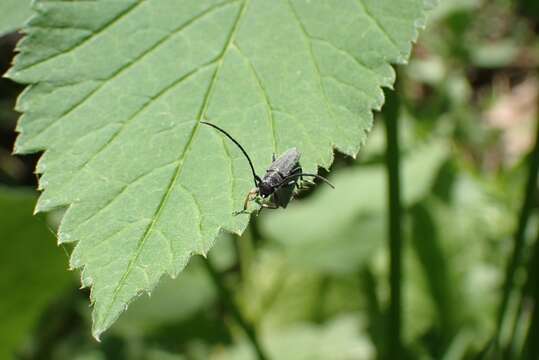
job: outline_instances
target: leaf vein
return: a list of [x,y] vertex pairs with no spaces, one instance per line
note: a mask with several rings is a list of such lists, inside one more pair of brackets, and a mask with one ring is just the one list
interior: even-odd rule
[[[322,78],[327,78],[332,80],[342,85],[353,89],[360,93],[370,101],[374,103],[378,103],[379,102],[375,97],[368,93],[364,90],[347,82],[340,79],[333,75],[326,75]],[[369,104],[370,107],[373,104]]]
[[401,53],[399,47],[397,43],[388,32],[379,20],[372,14],[371,13],[365,5],[363,0],[357,0],[359,6],[363,12],[374,24],[387,39],[391,44],[397,51],[399,54]]
[[[122,73],[141,61],[144,57],[149,56],[152,52],[171,38],[176,35],[196,21],[200,19],[221,7],[232,2],[230,1],[224,1],[206,9],[206,10],[181,25],[159,40],[128,62],[118,68],[105,79],[101,80],[92,80],[95,81],[101,81],[101,83],[73,106],[63,113],[46,127],[43,131],[51,128],[60,121],[86,102],[96,93],[107,84],[116,79]],[[156,96],[159,96],[159,93],[149,99],[149,101],[141,107],[144,108],[148,102],[154,100]],[[27,141],[31,141],[34,138],[30,137]],[[192,73],[194,70],[186,74],[186,76]],[[206,64],[201,66],[203,67],[209,64]]]
[[[334,115],[324,86],[322,80],[322,75],[317,61],[314,55],[312,44],[312,42],[304,25],[295,9],[292,4],[291,0],[287,0],[290,9],[292,14],[299,26],[304,39],[309,49],[309,54],[312,59],[316,74],[317,74],[318,82],[321,92],[323,96],[325,105],[332,121],[337,124],[336,120]],[[320,154],[318,151],[320,158],[324,158]],[[331,144],[331,142],[327,136],[326,137]],[[318,150],[318,146],[314,148]],[[308,135],[307,138],[311,138]]]
[[198,251],[201,252],[203,238],[202,240],[203,234],[203,214],[202,207],[192,191],[190,190],[182,184],[178,182],[178,187],[191,198],[197,212],[197,219],[198,219],[197,223],[198,229],[200,236],[198,240],[198,243],[199,247]]
[[380,75],[370,68],[365,64],[357,57],[355,56],[347,50],[341,48],[336,45],[332,42],[328,40],[316,37],[309,35],[310,38],[314,41],[316,41],[324,43],[335,49],[337,51],[342,53],[346,56],[352,59],[361,69],[365,70],[373,75],[378,79]]
[[20,71],[27,70],[38,65],[51,60],[57,57],[62,55],[73,51],[82,46],[89,41],[105,31],[115,24],[130,13],[136,8],[146,0],[139,0],[127,7],[125,11],[119,12],[119,14],[106,23],[100,28],[93,32],[87,37],[83,39],[79,42],[74,44],[69,48],[63,51],[43,59],[41,59],[22,68],[17,70]]
[[98,215],[107,208],[125,192],[128,188],[152,173],[163,168],[171,165],[179,161],[175,160],[154,168],[149,171],[140,175],[128,183],[124,184],[117,192],[117,193],[110,198],[100,209],[87,218],[77,226],[75,230],[79,229],[82,226],[86,224]]
[[273,153],[277,155],[277,139],[275,126],[275,122],[273,114],[273,107],[270,101],[269,95],[264,87],[263,87],[261,79],[258,74],[250,58],[245,55],[238,45],[239,44],[234,44],[239,53],[246,61],[250,69],[256,83],[261,93],[265,103],[268,115],[269,125],[272,136],[272,145]]
[[235,176],[234,167],[233,163],[233,159],[228,150],[228,148],[225,142],[225,140],[221,135],[220,140],[222,145],[227,159],[229,163],[229,168],[231,180],[230,183],[230,190],[231,210],[231,214],[234,210],[234,205],[235,183],[236,183]]
[[196,74],[200,71],[214,64],[215,60],[213,60],[208,63],[202,66],[195,69],[179,78],[164,88],[157,94],[148,101],[138,110],[134,113],[122,123],[119,123],[120,126],[116,132],[114,132],[107,142],[106,142],[76,170],[75,170],[74,174],[84,169],[89,163],[95,159],[118,138],[121,134],[134,119],[151,105],[153,101],[155,101],[166,94],[169,90],[170,91],[180,84]]
[[[133,222],[129,222],[119,228],[111,233],[102,239],[91,245],[93,249],[98,249],[99,246],[104,243],[123,232],[133,225],[137,225],[140,222],[145,221],[150,219],[140,219],[137,221]],[[74,268],[79,268],[83,266],[83,264],[77,264],[79,265]]]
[[[155,229],[155,232],[162,237],[165,241],[168,247],[168,251],[170,258],[170,266],[173,266],[175,255],[175,253],[173,247],[172,240],[168,237],[165,235],[163,231],[159,229]],[[171,276],[174,274],[170,273]]]
[[275,113],[281,113],[295,119],[306,138],[307,140],[311,145],[313,149],[317,149],[318,148],[314,143],[305,126],[299,119],[295,114],[277,109],[274,110]]

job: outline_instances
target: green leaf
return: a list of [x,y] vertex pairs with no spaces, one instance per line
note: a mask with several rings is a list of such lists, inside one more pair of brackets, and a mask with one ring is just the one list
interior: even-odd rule
[[[460,168],[455,174],[445,203],[433,196],[427,197],[411,211],[410,238],[405,242],[409,248],[403,252],[409,256],[404,262],[407,266],[407,289],[415,287],[416,291],[405,290],[409,297],[404,302],[405,306],[404,317],[411,320],[405,322],[406,326],[404,332],[409,340],[420,339],[428,328],[435,328],[439,338],[437,343],[438,351],[446,350],[449,354],[470,351],[480,351],[480,344],[484,344],[494,331],[498,294],[503,278],[504,247],[500,246],[493,246],[493,240],[509,238],[514,228],[514,218],[512,209],[506,208],[485,182],[480,183]],[[430,307],[430,316],[424,311]],[[429,305],[425,304],[425,299],[429,299]]]
[[151,349],[147,351],[146,356],[145,358],[149,360],[185,360],[188,359],[184,356],[179,354],[175,354],[156,349]]
[[9,359],[13,357],[15,352],[27,338],[35,326],[42,312],[53,299],[61,294],[70,281],[72,275],[65,271],[67,267],[67,260],[64,253],[57,250],[55,239],[48,229],[43,218],[32,217],[32,208],[35,201],[35,196],[31,191],[11,190],[0,187],[0,229],[1,233],[0,270],[0,313],[0,359]]
[[493,68],[501,68],[510,66],[519,55],[522,50],[514,40],[506,40],[504,41],[498,41],[493,44],[488,43],[486,44],[477,44],[470,48],[471,61],[476,67]]
[[16,30],[22,28],[25,22],[32,14],[31,9],[31,0],[2,0],[2,3],[0,5],[0,36],[5,34]]
[[[374,359],[375,351],[367,336],[358,325],[358,314],[347,314],[336,318],[321,327],[306,323],[300,323],[285,329],[270,331],[263,335],[262,340],[270,358],[275,359],[333,359],[337,360],[354,359]],[[253,355],[249,344],[243,343],[211,358],[217,360],[235,359],[233,360],[252,359]]]
[[458,281],[452,274],[449,263],[447,252],[444,252],[438,231],[444,227],[437,225],[427,206],[419,204],[411,210],[411,215],[412,221],[410,238],[412,247],[422,268],[431,297],[436,307],[442,341],[447,342],[455,335],[457,327],[457,316],[458,310],[462,305],[462,297],[459,302],[459,297],[455,294]]
[[391,86],[396,76],[389,63],[404,63],[424,18],[424,0],[224,1],[100,1],[40,1],[35,4],[36,15],[25,30],[27,35],[19,45],[20,53],[7,75],[18,82],[31,84],[20,98],[17,109],[24,113],[17,128],[21,133],[15,146],[18,154],[46,150],[37,167],[43,192],[37,204],[37,212],[67,206],[59,232],[59,242],[78,242],[70,260],[72,268],[81,268],[83,285],[92,287],[91,299],[94,304],[93,336],[99,337],[137,295],[154,288],[162,274],[178,275],[193,254],[206,254],[221,229],[241,234],[247,224],[248,216],[233,217],[253,183],[246,163],[239,150],[212,129],[198,124],[203,119],[217,123],[234,135],[248,150],[259,173],[269,165],[272,151],[278,154],[294,146],[301,150],[303,168],[308,172],[331,165],[334,148],[355,156],[372,124],[371,109],[379,109],[383,102],[382,86]]

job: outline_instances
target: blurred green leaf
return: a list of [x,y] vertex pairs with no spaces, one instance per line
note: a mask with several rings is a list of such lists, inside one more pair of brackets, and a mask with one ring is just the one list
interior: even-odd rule
[[298,267],[335,274],[344,274],[356,272],[361,264],[367,263],[383,244],[382,240],[386,227],[385,217],[380,214],[359,214],[355,220],[350,223],[334,229],[328,229],[324,238],[320,237],[313,238],[304,244],[297,244],[293,241],[285,246],[288,257]]
[[442,247],[439,237],[439,231],[443,228],[439,222],[437,225],[426,207],[420,204],[414,207],[411,212],[412,222],[411,244],[413,249],[422,268],[430,295],[436,307],[439,326],[442,340],[446,346],[455,334],[457,327],[457,321],[456,316],[460,307],[456,305],[459,298],[455,292],[458,288],[455,282],[455,278],[451,276],[450,263],[452,258],[448,256]]
[[71,359],[76,360],[106,360],[106,356],[104,354],[97,350],[92,350],[94,351],[82,352],[77,351],[73,356]]
[[434,22],[442,20],[447,17],[457,12],[470,12],[477,9],[481,4],[481,0],[444,0],[439,2],[437,6],[430,12],[428,18],[429,22]]
[[257,253],[256,261],[252,261],[248,271],[249,277],[245,279],[238,294],[238,298],[247,316],[254,322],[263,321],[266,327],[276,327],[310,318],[319,279],[316,275],[306,273],[302,271],[292,271],[289,265],[281,252],[271,248],[262,248]]
[[446,77],[447,69],[443,61],[443,59],[433,56],[426,59],[415,59],[411,60],[409,65],[405,70],[408,75],[413,79],[433,86],[438,84],[442,82]]
[[105,331],[138,294],[152,290],[164,273],[176,277],[193,254],[206,254],[221,229],[241,234],[249,218],[233,216],[253,182],[242,154],[212,129],[199,127],[200,120],[210,120],[224,126],[249,150],[259,173],[268,166],[272,152],[279,154],[294,146],[302,150],[302,167],[309,172],[331,165],[334,147],[349,155],[356,155],[372,124],[372,109],[379,109],[383,102],[382,86],[390,87],[396,77],[390,63],[405,63],[425,17],[424,0],[237,1],[129,1],[42,1],[34,4],[37,14],[24,31],[28,34],[18,45],[20,52],[8,74],[13,80],[31,85],[19,99],[18,110],[25,112],[18,125],[20,134],[15,147],[18,154],[46,150],[37,167],[43,192],[36,207],[40,212],[68,206],[59,231],[60,242],[77,242],[70,266],[82,269],[83,286],[92,286],[93,331],[95,338]]
[[41,314],[48,305],[65,290],[71,279],[71,275],[67,270],[67,259],[65,254],[57,248],[55,239],[42,217],[33,217],[32,212],[36,197],[33,192],[24,190],[11,190],[0,186],[0,237],[1,241],[0,262],[0,322],[0,359],[8,359],[13,357],[15,352],[28,338],[38,321]]
[[180,354],[175,354],[167,352],[162,350],[156,349],[152,349],[148,351],[147,351],[144,359],[147,360],[187,360],[188,358]]
[[0,5],[0,36],[5,34],[22,28],[24,24],[30,17],[32,13],[31,6],[31,0],[2,0],[2,3]]
[[[327,324],[320,326],[309,324],[298,324],[282,329],[277,329],[262,336],[262,340],[270,358],[275,359],[314,360],[325,360],[374,359],[375,355],[374,349],[361,328],[358,314],[348,314],[335,319]],[[213,360],[244,360],[254,359],[248,344],[240,344],[235,348],[218,353],[210,358]]]
[[336,315],[346,312],[357,311],[360,307],[360,292],[356,277],[352,275],[332,278],[304,269],[290,266],[282,250],[270,245],[259,249],[256,257],[247,271],[249,275],[242,283],[236,294],[238,302],[246,316],[263,331],[272,331],[308,321],[322,323]]
[[471,54],[471,62],[478,67],[491,68],[497,68],[506,67],[513,63],[521,50],[512,38],[505,40],[499,40],[495,42],[483,44],[477,44],[470,48]]
[[[411,319],[430,319],[423,328],[423,332],[431,331],[436,337],[435,341],[431,339],[431,349],[439,358],[445,351],[448,359],[471,350],[478,351],[480,346],[487,340],[493,330],[498,290],[504,273],[501,260],[501,247],[493,246],[493,239],[499,240],[508,236],[512,230],[511,211],[503,208],[495,198],[488,194],[485,184],[478,183],[461,169],[457,176],[448,204],[430,197],[412,210],[412,230],[410,234],[410,244],[413,256],[408,260],[417,269],[407,276],[408,286],[417,287],[412,299],[408,300],[408,328],[415,325]],[[428,316],[417,314],[420,299],[430,299],[434,312]],[[409,339],[417,339],[421,334],[417,330],[408,329]]]

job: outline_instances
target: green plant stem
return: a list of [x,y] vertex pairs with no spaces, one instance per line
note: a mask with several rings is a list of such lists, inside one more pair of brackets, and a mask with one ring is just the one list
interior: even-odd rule
[[528,300],[533,303],[532,307],[530,323],[523,348],[523,359],[539,359],[539,275],[539,233],[535,241],[533,254],[528,263],[528,269],[527,274],[528,278],[523,293],[522,303],[523,301]]
[[242,236],[235,236],[235,246],[238,260],[240,268],[240,272],[242,281],[248,281],[251,264],[254,254],[253,234],[249,225],[246,230]]
[[528,299],[525,290],[523,290],[520,295],[519,303],[516,311],[513,323],[511,325],[511,329],[509,341],[504,353],[503,358],[508,359],[512,359],[516,358],[515,354],[517,353],[517,344],[519,329],[522,325],[523,316],[526,311],[526,307],[525,305]]
[[242,314],[233,298],[231,293],[224,283],[223,279],[209,258],[206,258],[204,262],[206,268],[214,284],[218,291],[221,300],[230,314],[241,328],[242,328],[250,342],[259,360],[269,360],[262,348],[257,335],[255,327],[246,320]]
[[388,315],[388,358],[393,359],[402,358],[401,329],[401,288],[402,274],[401,270],[402,254],[401,221],[400,174],[399,155],[398,123],[400,104],[398,96],[395,92],[386,91],[386,102],[384,108],[384,115],[386,134],[386,163],[388,178],[388,207],[389,227],[388,231],[390,260],[390,301]]
[[530,328],[529,328],[525,343],[523,359],[535,360],[539,358],[539,311],[537,301],[539,297],[539,287],[536,287],[535,298],[536,300],[532,316]]
[[384,317],[377,292],[377,286],[375,277],[369,266],[366,266],[359,272],[361,296],[365,297],[369,327],[368,328],[371,340],[375,346],[379,359],[383,359],[387,358],[387,351],[383,342],[386,324],[384,322]]
[[325,275],[319,279],[317,291],[317,295],[314,300],[313,308],[312,313],[312,321],[317,324],[322,324],[327,314],[325,308],[328,294],[330,291],[331,280],[329,276]]
[[[522,345],[520,349],[522,353],[539,354],[539,347],[535,346],[536,341],[531,344],[527,342],[531,334],[539,335],[537,332],[539,329],[534,329],[533,320],[534,316],[537,317],[537,302],[539,298],[537,294],[539,290],[538,282],[539,278],[539,232],[533,247],[533,252],[528,261],[526,275],[526,281],[522,287],[517,311],[512,326],[511,336],[505,353],[503,358],[510,359],[518,358],[517,356],[519,349],[518,345]],[[519,329],[523,326],[523,322],[527,323],[524,326],[528,325],[528,335],[524,334],[524,344],[519,344]]]
[[499,309],[497,323],[495,338],[495,346],[497,350],[501,349],[500,338],[500,334],[507,311],[509,300],[513,286],[515,274],[522,260],[522,255],[525,243],[525,232],[532,209],[535,198],[537,182],[537,178],[539,167],[539,118],[536,125],[536,134],[534,147],[530,155],[529,160],[528,177],[524,197],[519,215],[518,223],[514,238],[514,242],[513,251],[507,267],[505,280],[503,288],[502,299]]

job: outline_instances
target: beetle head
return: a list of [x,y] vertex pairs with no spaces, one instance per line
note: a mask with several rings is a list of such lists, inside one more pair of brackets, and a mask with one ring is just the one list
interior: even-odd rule
[[273,186],[270,185],[261,181],[261,182],[258,183],[258,190],[259,194],[263,197],[266,197],[270,195],[274,192],[274,190]]

